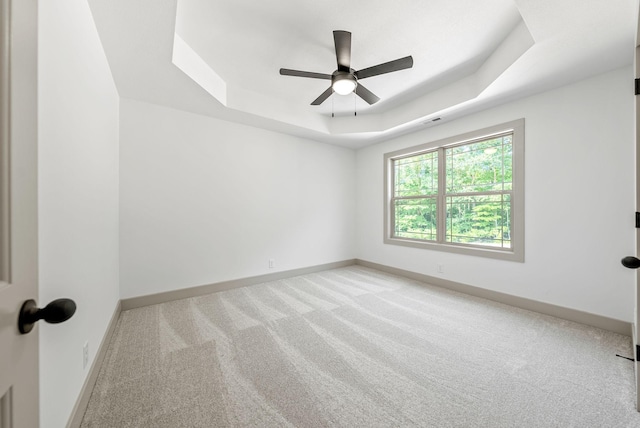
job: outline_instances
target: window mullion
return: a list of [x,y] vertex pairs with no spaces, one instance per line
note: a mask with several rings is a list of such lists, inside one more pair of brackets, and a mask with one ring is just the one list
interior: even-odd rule
[[446,207],[445,203],[446,181],[446,168],[445,149],[441,147],[438,150],[438,186],[437,209],[437,242],[441,243],[445,242],[446,234]]
[[504,191],[496,190],[489,191],[467,192],[450,192],[446,195],[450,197],[471,196],[475,196],[496,195],[509,195],[513,194],[513,190],[502,190]]
[[388,190],[391,196],[389,199],[389,204],[387,214],[389,217],[389,221],[386,226],[389,227],[389,232],[391,236],[396,236],[396,221],[395,216],[396,206],[396,161],[392,160],[388,163],[388,167],[392,172],[389,177]]

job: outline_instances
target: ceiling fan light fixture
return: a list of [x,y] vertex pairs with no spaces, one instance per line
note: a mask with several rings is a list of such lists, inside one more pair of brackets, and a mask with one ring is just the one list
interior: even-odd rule
[[340,95],[346,95],[354,91],[357,85],[355,77],[348,73],[343,74],[338,74],[333,77],[332,87],[334,92]]

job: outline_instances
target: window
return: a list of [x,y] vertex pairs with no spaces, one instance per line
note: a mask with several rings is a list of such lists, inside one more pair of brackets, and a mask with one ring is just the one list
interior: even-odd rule
[[451,138],[385,154],[385,243],[410,246],[524,262],[524,119]]

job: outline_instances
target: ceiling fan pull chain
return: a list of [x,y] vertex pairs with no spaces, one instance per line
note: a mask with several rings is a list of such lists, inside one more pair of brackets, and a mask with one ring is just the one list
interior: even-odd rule
[[357,116],[357,85],[354,89],[353,93],[354,95],[353,100],[354,98],[354,116]]
[[332,97],[332,119],[334,116],[334,105],[335,97]]

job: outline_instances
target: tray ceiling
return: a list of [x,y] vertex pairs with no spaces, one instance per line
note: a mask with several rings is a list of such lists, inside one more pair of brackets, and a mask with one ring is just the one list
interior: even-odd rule
[[[412,131],[447,121],[488,106],[556,87],[632,63],[637,15],[634,0],[598,2],[540,0],[428,1],[405,0],[394,2],[375,0],[364,2],[286,0],[257,2],[246,0],[88,0],[120,95],[130,98],[354,148]],[[342,96],[334,94],[319,107],[309,104],[328,87],[328,81],[279,75],[280,67],[331,74],[336,67],[332,30],[344,30],[352,32],[352,68],[359,69],[411,55],[415,65],[410,69],[368,78],[364,85],[382,99],[371,107],[353,94]]]

